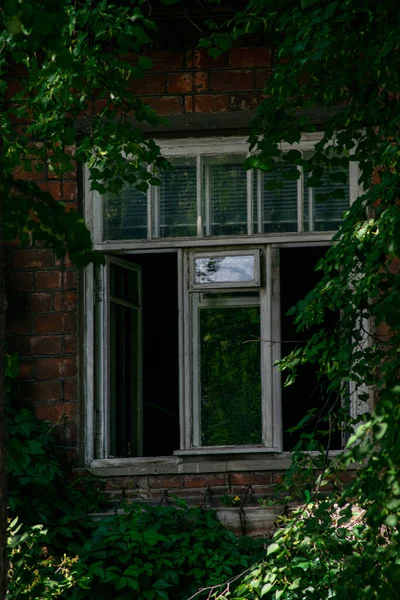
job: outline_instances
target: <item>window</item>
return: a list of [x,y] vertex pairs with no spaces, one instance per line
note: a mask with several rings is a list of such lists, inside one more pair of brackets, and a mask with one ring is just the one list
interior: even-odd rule
[[[86,309],[86,394],[90,400],[87,415],[88,458],[165,456],[188,453],[249,452],[277,452],[291,448],[297,437],[287,432],[311,407],[321,411],[332,409],[339,399],[325,398],[313,371],[304,372],[294,387],[284,388],[282,377],[273,363],[300,341],[287,311],[318,281],[315,266],[323,255],[351,200],[356,196],[356,164],[351,162],[350,173],[336,169],[341,175],[322,179],[319,189],[306,186],[306,173],[296,180],[288,173],[297,167],[282,162],[275,173],[246,171],[241,167],[249,151],[243,138],[211,138],[167,141],[161,145],[174,168],[162,174],[160,186],[149,189],[147,195],[126,186],[118,196],[103,197],[86,190],[86,218],[91,227],[96,247],[106,252],[106,265],[87,269],[85,277]],[[312,151],[317,135],[307,137],[297,148],[306,153]],[[324,203],[319,203],[319,194],[328,196]],[[341,444],[339,428],[335,448]],[[333,324],[340,316],[332,314]]]

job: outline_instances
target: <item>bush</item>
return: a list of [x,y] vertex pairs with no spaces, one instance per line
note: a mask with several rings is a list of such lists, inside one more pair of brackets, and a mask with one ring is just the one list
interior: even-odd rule
[[104,599],[171,600],[186,599],[201,587],[220,584],[248,567],[262,555],[262,543],[243,538],[239,540],[218,521],[214,512],[195,508],[188,508],[184,502],[177,500],[177,507],[127,505],[122,513],[102,520],[90,539],[83,546],[77,566],[79,577],[78,587],[72,592],[72,599]]

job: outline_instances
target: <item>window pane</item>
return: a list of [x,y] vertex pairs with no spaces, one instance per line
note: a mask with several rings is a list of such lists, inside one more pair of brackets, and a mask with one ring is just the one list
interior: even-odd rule
[[218,155],[204,158],[204,184],[205,214],[206,222],[208,216],[210,235],[243,235],[247,233],[247,179],[246,172],[242,166],[246,155]]
[[147,194],[139,191],[133,186],[126,184],[118,195],[114,194],[109,194],[104,198],[103,211],[103,236],[105,240],[134,239],[143,239],[147,238]]
[[[196,157],[191,158],[180,158],[170,159],[171,164],[174,166],[174,170],[162,172],[161,178],[161,186],[156,191],[159,195],[159,200],[158,213],[159,217],[160,237],[178,237],[195,236],[197,233],[197,214]],[[154,213],[157,215],[157,206]]]
[[137,307],[139,303],[138,291],[139,293],[138,280],[138,271],[112,263],[110,263],[110,296],[136,305]]
[[255,280],[255,255],[249,255],[245,256],[231,256],[211,257],[195,258],[195,284],[223,283],[236,282],[250,282]]
[[110,454],[117,457],[140,456],[140,417],[141,405],[140,400],[139,363],[138,357],[139,349],[139,311],[116,303],[111,302],[110,311]]
[[[284,179],[285,174],[289,177],[297,167],[295,165],[285,164],[279,164],[274,171],[268,172],[255,172],[254,181],[254,215],[255,231],[260,231],[264,233],[281,232],[292,232],[298,230],[297,217],[297,179]],[[257,209],[257,202],[260,202],[260,210]],[[260,228],[257,227],[259,218],[261,222]]]
[[201,309],[200,314],[201,411],[201,445],[206,446],[256,444],[261,444],[261,385],[260,362],[260,307],[227,307],[218,309]]
[[[349,209],[349,194],[348,171],[345,169],[331,167],[325,170],[321,180],[321,185],[317,187],[313,188],[306,187],[307,175],[305,178],[304,201],[305,228],[311,231],[329,231],[338,229],[342,221],[342,216],[343,212]],[[347,183],[342,183],[332,182],[327,173],[334,174],[343,173],[347,174]],[[331,194],[336,195],[342,197],[330,197]]]

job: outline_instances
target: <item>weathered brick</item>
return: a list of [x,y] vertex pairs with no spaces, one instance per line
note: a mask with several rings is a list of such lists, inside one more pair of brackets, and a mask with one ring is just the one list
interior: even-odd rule
[[63,311],[67,312],[72,311],[77,309],[77,292],[73,291],[67,292],[54,293],[54,311]]
[[21,399],[25,401],[29,400],[34,402],[47,401],[53,400],[54,401],[62,399],[62,393],[61,382],[57,381],[46,381],[44,382],[24,382],[19,384],[19,394]]
[[170,93],[188,93],[192,91],[193,87],[193,74],[189,72],[182,73],[169,73],[167,77],[167,91]]
[[13,170],[13,174],[16,179],[33,180],[37,181],[44,180],[46,176],[43,167],[43,163],[33,160],[31,160],[30,170],[25,170],[22,166],[17,168]]
[[25,380],[31,379],[33,378],[34,366],[34,361],[20,360],[19,363],[18,367],[19,367],[18,379]]
[[13,266],[17,268],[36,269],[34,268],[40,269],[49,268],[54,266],[54,255],[52,251],[47,249],[24,249],[22,250],[18,250],[13,253]]
[[147,95],[160,94],[165,93],[166,89],[165,80],[165,75],[162,73],[152,73],[147,75],[142,79],[133,81],[131,85],[131,89],[135,94],[142,95]]
[[77,183],[75,182],[66,182],[62,181],[60,187],[60,198],[65,202],[69,202],[73,201],[77,199],[78,192]]
[[56,333],[60,333],[64,332],[65,328],[65,314],[61,313],[60,314],[50,313],[51,314],[40,315],[36,316],[35,321],[35,332],[45,334]]
[[76,311],[72,311],[70,312],[65,314],[65,332],[71,334],[75,333],[77,330],[77,313]]
[[67,401],[73,401],[77,400],[78,396],[78,388],[76,379],[70,379],[72,380],[68,380],[64,381],[64,400]]
[[271,483],[271,472],[246,472],[244,473],[230,473],[229,475],[230,485],[244,485],[263,484],[267,484]]
[[62,284],[62,273],[58,270],[51,270],[47,271],[39,271],[35,273],[35,288],[38,290],[49,290],[60,289]]
[[7,319],[6,328],[8,333],[13,334],[29,334],[33,332],[33,317],[30,315],[14,313],[7,313]]
[[77,349],[77,337],[76,333],[71,335],[65,335],[64,339],[65,341],[65,346],[64,350],[66,354],[72,353],[76,353]]
[[223,70],[219,71],[211,72],[211,89],[214,91],[226,91],[247,90],[251,90],[253,87],[253,71],[247,70]]
[[194,101],[193,96],[185,96],[184,99],[184,107],[185,113],[192,113],[193,111],[193,107]]
[[62,336],[21,336],[20,341],[20,351],[22,355],[47,355],[60,354],[62,346]]
[[59,200],[61,199],[61,185],[59,181],[49,181],[42,183],[38,183],[38,185],[42,191],[50,193],[54,199]]
[[173,475],[170,476],[166,475],[158,476],[149,476],[148,480],[150,489],[165,489],[178,488],[182,488],[183,482],[183,476],[179,476]]
[[73,271],[68,271],[63,273],[63,284],[64,290],[75,289],[77,288],[78,282],[77,272],[75,270]]
[[264,98],[263,94],[257,93],[238,93],[230,97],[229,102],[230,110],[234,111],[247,110],[251,110],[257,107]]
[[38,404],[34,405],[33,409],[35,414],[38,419],[43,420],[49,421],[53,423],[57,423],[69,419],[75,419],[77,411],[77,407],[75,404],[57,403],[52,403],[50,404]]
[[29,291],[33,289],[33,282],[34,278],[33,273],[24,271],[20,272],[13,271],[7,274],[7,283],[6,281],[7,290],[10,290],[20,292],[24,292]]
[[165,115],[177,114],[183,112],[183,100],[181,96],[164,96],[160,97],[143,97],[142,100],[153,108],[158,114]]
[[147,54],[148,58],[153,62],[153,71],[171,71],[178,70],[183,68],[183,53],[178,51],[171,50],[169,51],[152,51]]
[[55,379],[75,376],[77,371],[76,361],[75,357],[58,357],[56,358],[49,358],[37,359],[36,361],[34,370],[36,379]]
[[271,475],[271,479],[272,483],[282,483],[284,474],[283,472],[272,472]]
[[52,298],[51,294],[44,292],[36,292],[27,294],[19,298],[23,303],[24,310],[34,312],[45,312],[51,310],[52,306]]
[[257,69],[255,72],[255,88],[258,89],[264,89],[265,86],[267,81],[271,75],[272,73],[272,69]]
[[209,87],[209,73],[205,71],[194,72],[194,89],[197,93],[204,92],[208,91]]
[[191,488],[205,488],[215,486],[222,486],[227,484],[227,474],[221,473],[223,474],[201,474],[185,475],[184,480],[184,487]]
[[186,67],[190,69],[195,69],[220,68],[226,66],[228,57],[227,53],[222,54],[216,58],[212,58],[206,50],[202,49],[200,50],[191,50],[187,52],[186,57]]
[[271,49],[264,47],[233,47],[230,51],[230,65],[233,67],[241,67],[245,68],[258,67],[264,67],[271,66]]
[[195,112],[206,113],[210,113],[227,112],[229,104],[229,100],[227,95],[223,95],[203,94],[205,95],[194,96],[194,104]]

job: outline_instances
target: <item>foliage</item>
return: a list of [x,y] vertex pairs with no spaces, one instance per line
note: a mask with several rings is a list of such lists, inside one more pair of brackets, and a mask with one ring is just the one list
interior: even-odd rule
[[143,54],[157,26],[146,14],[148,8],[145,0],[112,3],[107,0],[93,2],[65,0],[55,3],[51,0],[7,0],[0,10],[0,101],[6,105],[0,116],[0,143],[1,191],[4,215],[4,234],[7,240],[19,237],[23,245],[38,242],[54,248],[60,257],[68,250],[74,263],[82,265],[97,258],[91,251],[90,237],[82,219],[73,209],[69,211],[33,181],[24,181],[23,170],[34,173],[46,169],[56,179],[73,170],[75,162],[88,164],[93,190],[118,192],[125,181],[145,191],[150,183],[159,182],[146,168],[153,163],[160,170],[166,164],[153,140],[144,137],[139,128],[140,122],[162,123],[153,110],[134,94],[134,80],[143,78],[153,63]]
[[184,502],[177,500],[177,506],[144,506],[137,504],[125,506],[122,513],[102,520],[91,537],[83,546],[77,566],[79,585],[73,592],[72,598],[94,598],[99,599],[112,597],[151,600],[159,598],[163,600],[186,599],[199,587],[199,582],[206,586],[215,584],[243,570],[253,562],[260,543],[249,544],[248,540],[238,541],[234,535],[226,530],[211,511],[205,511],[199,508],[188,508]]
[[[322,384],[325,379],[328,396],[342,398],[343,432],[347,439],[346,450],[334,460],[329,457],[329,442],[325,448],[305,434],[293,453],[294,463],[287,475],[287,500],[294,491],[302,496],[305,506],[299,514],[288,516],[275,535],[266,557],[235,590],[240,598],[303,599],[390,599],[396,596],[399,582],[400,450],[398,429],[400,420],[399,350],[400,314],[399,308],[400,280],[398,272],[400,252],[399,163],[399,110],[399,7],[388,0],[379,2],[305,0],[281,3],[264,0],[252,0],[222,29],[211,23],[214,35],[202,42],[214,56],[230,47],[246,34],[264,33],[277,61],[264,89],[265,96],[253,125],[250,140],[256,155],[247,160],[247,167],[273,172],[280,160],[294,166],[287,178],[297,177],[296,166],[300,164],[309,175],[307,186],[318,186],[324,176],[339,184],[342,176],[336,167],[347,167],[352,160],[358,162],[360,170],[360,195],[352,206],[326,257],[317,267],[323,271],[320,283],[292,311],[299,330],[309,332],[309,340],[280,361],[280,367],[290,373],[289,383],[303,363],[314,364]],[[281,142],[296,144],[302,132],[315,132],[315,115],[324,120],[323,137],[310,157],[302,158],[297,149],[283,154]],[[324,325],[332,311],[340,312],[340,320],[330,327]],[[349,482],[343,471],[357,463],[357,476]],[[324,427],[330,436],[333,421],[328,413]],[[315,457],[302,450],[321,450]],[[342,192],[339,188],[331,196],[340,199]],[[357,405],[362,413],[355,415]]]
[[46,600],[59,597],[76,583],[74,567],[78,557],[69,558],[64,554],[62,558],[57,558],[48,554],[46,532],[41,525],[32,526],[23,528],[22,524],[18,524],[18,517],[9,523],[9,536],[7,545],[9,554],[9,587],[7,597],[11,600],[15,598],[29,598],[29,600]]

